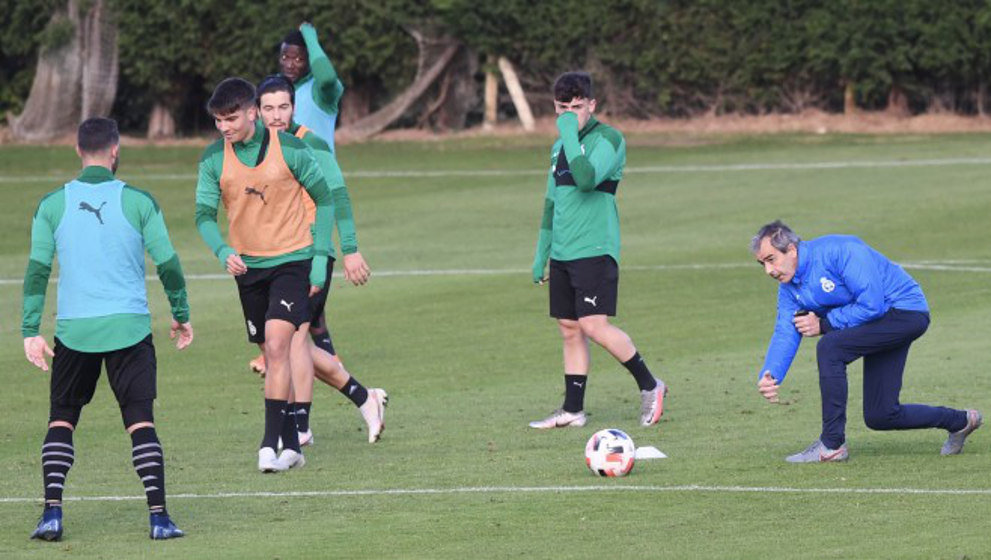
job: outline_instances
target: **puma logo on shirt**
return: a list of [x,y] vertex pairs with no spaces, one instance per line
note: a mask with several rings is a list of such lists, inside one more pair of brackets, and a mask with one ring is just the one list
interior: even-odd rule
[[103,207],[105,206],[106,202],[102,203],[99,208],[95,208],[88,203],[84,201],[79,204],[79,210],[86,211],[93,213],[96,217],[101,225],[105,224],[102,220],[101,212]]
[[267,201],[265,199],[265,195],[264,191],[267,189],[267,185],[260,191],[253,187],[249,186],[244,189],[245,194],[250,195],[255,195],[259,197],[262,201],[264,205],[267,205]]

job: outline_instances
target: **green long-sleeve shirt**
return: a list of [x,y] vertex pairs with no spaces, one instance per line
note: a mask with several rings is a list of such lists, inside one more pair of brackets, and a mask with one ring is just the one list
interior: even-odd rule
[[[344,178],[333,151],[325,141],[312,131],[308,131],[301,139],[313,150],[315,159],[323,172],[331,193],[333,213],[342,254],[346,255],[356,253],[358,249],[354,219],[349,194]],[[299,132],[300,125],[293,122],[287,131],[295,135]],[[333,243],[331,243],[330,256],[334,257]]]
[[[182,323],[189,321],[189,309],[184,277],[179,259],[171,243],[163,215],[154,198],[147,192],[125,185],[121,193],[121,207],[128,222],[142,237],[145,249],[154,263],[170,303],[173,318]],[[27,337],[38,336],[52,266],[56,253],[55,234],[66,211],[65,194],[63,187],[47,194],[40,202],[32,221],[30,254],[24,282],[22,318],[22,336]],[[67,347],[84,352],[106,352],[131,346],[151,334],[150,315],[125,313],[82,318],[56,320],[56,335]],[[96,184],[113,180],[114,176],[108,168],[91,166],[85,168],[77,178],[81,183]]]
[[604,255],[609,255],[619,263],[620,247],[620,228],[615,195],[625,164],[626,147],[625,140],[619,131],[591,117],[579,132],[576,114],[568,112],[559,117],[560,138],[556,141],[551,151],[551,165],[548,175],[543,216],[537,246],[535,264],[542,265],[548,257],[564,261]]
[[332,151],[334,150],[334,137],[340,101],[344,88],[332,64],[317,39],[316,31],[312,25],[306,24],[300,27],[307,50],[310,72],[297,80],[294,85],[296,90],[295,99],[295,120],[313,130],[318,136],[326,141]]
[[[302,185],[316,205],[316,217],[314,225],[313,245],[277,256],[265,257],[240,255],[248,268],[270,268],[284,263],[314,258],[310,276],[311,285],[322,286],[326,277],[326,259],[329,255],[333,218],[330,193],[323,172],[318,165],[311,149],[299,139],[285,132],[279,132],[279,140],[284,161],[295,179]],[[223,170],[224,150],[224,140],[220,139],[207,147],[200,161],[196,191],[196,224],[203,240],[218,259],[222,267],[226,266],[226,258],[236,252],[224,241],[217,222],[217,213],[221,198],[220,178]],[[245,141],[233,143],[232,148],[239,161],[248,167],[255,167],[266,129],[257,121],[254,134]]]
[[331,61],[319,42],[315,28],[311,25],[302,25],[301,31],[307,50],[310,73],[300,78],[295,84],[297,89],[310,80],[314,80],[313,93],[313,99],[320,108],[331,115],[339,112],[339,104],[344,91],[344,87]]

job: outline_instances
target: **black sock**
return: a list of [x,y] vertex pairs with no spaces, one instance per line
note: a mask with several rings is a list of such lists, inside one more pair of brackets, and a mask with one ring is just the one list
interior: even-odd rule
[[285,414],[287,406],[287,400],[266,399],[265,400],[265,420],[264,435],[260,447],[271,447],[274,451],[277,447],[278,439],[282,432],[282,425],[285,419]]
[[309,430],[309,415],[312,403],[310,402],[303,403],[298,401],[295,405],[295,422],[297,427],[297,431],[305,433]]
[[295,418],[295,410],[293,404],[288,404],[281,426],[281,430],[280,434],[282,441],[283,449],[290,449],[299,452],[300,448],[296,423]]
[[632,374],[636,381],[638,386],[641,391],[649,391],[654,389],[657,385],[656,380],[648,368],[646,364],[638,352],[635,353],[631,359],[621,364]]
[[583,410],[584,395],[587,382],[587,375],[579,375],[565,374],[565,384],[566,388],[563,409],[567,412],[576,413]]
[[49,427],[42,449],[42,464],[45,500],[47,505],[61,505],[65,481],[68,473],[74,462],[73,431],[67,426]]
[[165,513],[165,483],[164,454],[154,427],[142,427],[131,433],[132,447],[132,463],[145,488],[147,502],[150,513]]
[[352,376],[351,376],[343,387],[339,391],[349,398],[357,407],[362,406],[366,401],[368,397],[367,389]]
[[325,330],[320,333],[315,333],[311,332],[311,338],[316,346],[321,349],[332,355],[336,355],[329,331]]

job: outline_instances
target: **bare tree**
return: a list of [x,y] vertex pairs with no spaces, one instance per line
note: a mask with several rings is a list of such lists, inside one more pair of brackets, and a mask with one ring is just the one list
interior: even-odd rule
[[118,71],[117,31],[111,12],[105,0],[93,0],[84,2],[69,0],[65,9],[57,12],[48,24],[47,35],[54,43],[42,46],[32,86],[23,111],[19,116],[8,115],[14,139],[30,141],[47,141],[73,132],[80,121],[93,116],[105,116],[109,114],[116,94]]
[[413,81],[403,92],[382,108],[341,128],[337,133],[339,138],[364,139],[374,135],[384,130],[410,109],[444,73],[446,69],[460,49],[464,48],[459,42],[436,31],[430,25],[419,29],[407,25],[406,30],[415,39],[418,49],[418,60],[417,71]]

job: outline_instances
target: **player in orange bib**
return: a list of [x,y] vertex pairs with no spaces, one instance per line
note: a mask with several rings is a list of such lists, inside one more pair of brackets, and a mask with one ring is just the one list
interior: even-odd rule
[[[228,78],[218,85],[206,106],[223,137],[208,147],[201,158],[196,193],[196,223],[201,236],[222,265],[237,281],[249,342],[263,343],[268,372],[265,382],[265,430],[258,454],[258,468],[263,472],[283,471],[304,465],[295,425],[286,414],[293,370],[303,377],[312,377],[312,360],[292,359],[291,349],[296,331],[306,332],[310,322],[309,297],[321,290],[325,282],[333,217],[330,191],[311,150],[291,134],[263,127],[258,120],[255,87],[241,78]],[[217,208],[222,201],[228,217],[228,241],[224,240],[217,223]],[[310,197],[316,206],[311,226],[303,201]],[[284,446],[282,454],[275,454],[280,436]]]

